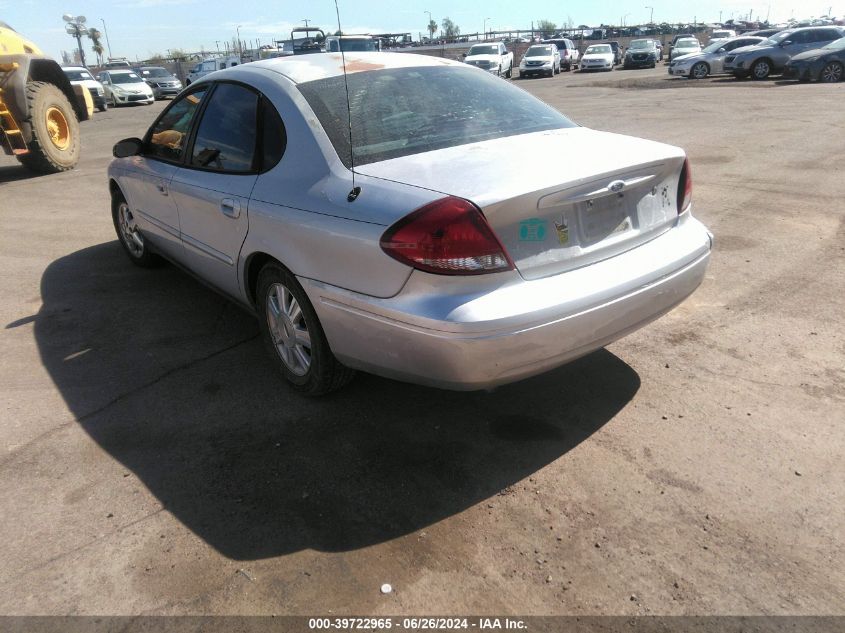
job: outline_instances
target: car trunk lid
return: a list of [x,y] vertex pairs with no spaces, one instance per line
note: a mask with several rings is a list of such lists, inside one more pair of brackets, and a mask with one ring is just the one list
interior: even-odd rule
[[[503,138],[403,157],[355,168],[358,172],[469,199],[478,206],[524,278],[534,279],[552,275],[611,257],[644,243],[671,227],[677,219],[677,188],[684,157],[682,149],[646,140],[580,128],[571,128]],[[562,154],[568,158],[562,164],[559,159]]]

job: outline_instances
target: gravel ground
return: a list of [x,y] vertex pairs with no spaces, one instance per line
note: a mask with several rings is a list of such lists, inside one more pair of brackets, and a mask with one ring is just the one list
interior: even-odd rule
[[[0,614],[845,614],[845,466],[842,424],[845,419],[845,214],[841,190],[845,157],[845,85],[672,80],[661,68],[515,82],[587,126],[679,144],[691,156],[695,213],[717,236],[707,281],[689,300],[664,318],[608,348],[548,374],[489,393],[449,393],[360,375],[348,390],[314,401],[293,394],[275,378],[251,317],[171,266],[148,272],[131,267],[119,249],[111,226],[105,172],[115,140],[141,134],[164,105],[112,109],[84,125],[84,158],[73,173],[33,178],[7,157],[0,157],[0,275],[2,342],[0,432]],[[561,155],[561,169],[579,157]]]

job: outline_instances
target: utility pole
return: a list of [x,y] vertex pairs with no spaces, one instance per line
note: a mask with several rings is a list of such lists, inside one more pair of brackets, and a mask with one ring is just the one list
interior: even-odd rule
[[306,29],[309,25],[309,21],[312,21],[309,19],[302,19],[305,24]]
[[650,19],[649,24],[653,24],[653,10],[654,10],[653,6],[647,6],[644,8],[650,9]]
[[104,33],[107,41],[107,45],[109,52],[109,58],[113,57],[112,56],[112,51],[110,45],[108,33],[104,19],[100,18],[104,28]]
[[219,41],[216,40],[215,43],[217,49],[218,55],[220,52],[219,45]]

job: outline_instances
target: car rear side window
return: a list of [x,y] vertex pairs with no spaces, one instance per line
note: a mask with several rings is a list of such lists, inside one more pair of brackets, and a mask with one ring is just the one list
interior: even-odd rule
[[188,94],[174,103],[153,126],[147,145],[146,155],[170,161],[180,161],[182,157],[186,138],[190,130],[193,119],[206,93],[206,88]]
[[286,148],[286,131],[282,121],[276,110],[265,97],[262,101],[261,112],[262,158],[261,171],[266,171],[273,168],[281,160]]
[[257,129],[258,94],[240,85],[221,83],[215,89],[199,123],[190,162],[192,166],[227,172],[251,172],[254,168]]
[[[439,149],[504,137],[575,126],[572,122],[557,111],[522,90],[485,72],[466,67],[436,66],[387,69],[348,74],[351,129],[355,165],[361,165]],[[314,111],[343,163],[350,168],[350,129],[343,75],[302,83],[298,87]]]

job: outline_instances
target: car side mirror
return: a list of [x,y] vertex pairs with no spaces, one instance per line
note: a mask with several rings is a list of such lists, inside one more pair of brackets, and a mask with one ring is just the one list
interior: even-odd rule
[[722,48],[718,49],[717,53],[722,53],[726,52],[726,50],[723,46]]
[[793,42],[790,40],[785,41],[780,43],[780,47],[785,47],[791,45]]
[[131,138],[123,139],[114,145],[113,150],[113,156],[116,158],[125,158],[142,154],[143,147],[143,140],[133,137]]

